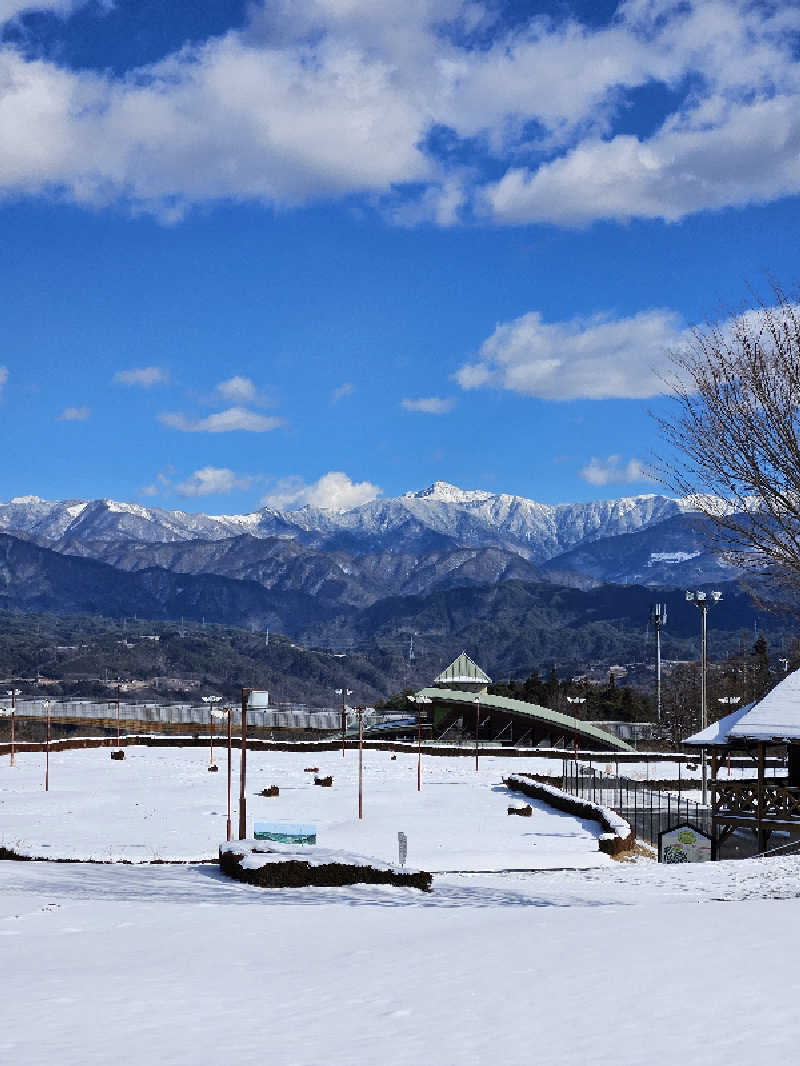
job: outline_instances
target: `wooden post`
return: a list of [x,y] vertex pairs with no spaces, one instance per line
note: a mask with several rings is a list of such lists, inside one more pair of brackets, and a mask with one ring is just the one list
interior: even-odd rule
[[250,692],[250,688],[242,688],[241,699],[241,746],[240,769],[240,791],[239,814],[239,840],[247,839],[246,789],[247,719],[247,705]]
[[761,741],[758,745],[758,780],[757,784],[758,792],[757,815],[757,833],[758,849],[760,853],[766,850],[766,833],[763,824],[763,819],[765,803],[765,743]]

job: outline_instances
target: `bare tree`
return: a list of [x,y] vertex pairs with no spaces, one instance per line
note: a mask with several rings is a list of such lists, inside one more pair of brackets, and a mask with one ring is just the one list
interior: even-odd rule
[[685,347],[670,354],[674,372],[669,383],[678,407],[672,417],[657,417],[664,437],[679,458],[673,463],[664,461],[659,468],[664,482],[679,495],[694,497],[697,509],[715,524],[717,547],[735,557],[738,564],[779,574],[783,582],[800,586],[800,305],[773,283],[774,304],[758,303],[755,309],[732,317],[726,322],[695,329]]

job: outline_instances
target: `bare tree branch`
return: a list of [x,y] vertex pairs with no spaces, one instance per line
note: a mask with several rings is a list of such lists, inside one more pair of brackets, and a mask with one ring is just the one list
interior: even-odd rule
[[667,380],[676,405],[671,417],[657,417],[663,438],[678,458],[658,462],[660,478],[678,495],[693,497],[698,510],[715,524],[718,546],[741,565],[780,576],[782,583],[800,587],[800,320],[800,305],[773,282],[773,305],[758,301],[756,309],[739,314],[727,322],[695,329],[686,348],[670,353],[672,376]]

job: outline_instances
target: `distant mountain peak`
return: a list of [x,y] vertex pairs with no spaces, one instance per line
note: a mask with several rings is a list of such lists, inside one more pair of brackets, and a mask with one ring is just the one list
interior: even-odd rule
[[493,494],[485,490],[464,490],[443,480],[435,480],[430,486],[417,492],[409,492],[405,494],[406,498],[427,499],[434,499],[456,503],[463,503],[486,500],[491,498]]

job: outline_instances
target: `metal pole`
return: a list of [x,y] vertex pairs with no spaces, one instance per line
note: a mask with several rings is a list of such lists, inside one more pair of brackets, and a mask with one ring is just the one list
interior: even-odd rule
[[51,731],[50,704],[49,699],[46,703],[47,716],[46,737],[46,766],[45,787],[45,791],[49,791],[49,755]]
[[241,742],[239,820],[239,840],[247,839],[246,787],[247,725],[247,706],[250,689],[242,688],[241,693]]
[[662,719],[662,692],[661,669],[661,625],[660,620],[657,620],[656,625],[657,659],[657,720],[660,726]]
[[358,776],[358,816],[359,820],[363,819],[363,711],[363,707],[358,707],[357,711],[359,722],[359,753]]
[[[701,657],[702,661],[701,674],[701,729],[705,729],[708,723],[707,717],[707,601],[701,601],[701,626],[702,630],[701,645]],[[701,748],[701,775],[702,803],[704,807],[707,805],[708,787],[706,756],[705,748]]]
[[421,791],[421,707],[420,702],[417,702],[417,715],[418,737],[418,756],[417,779],[417,792]]
[[210,766],[214,766],[214,722],[213,707],[210,707],[210,762]]
[[345,739],[347,723],[346,714],[345,689],[343,686],[342,691],[342,709],[341,713],[342,735],[342,757],[345,758]]
[[479,742],[479,725],[480,703],[479,698],[476,697],[474,701],[476,709],[475,730],[475,771],[479,771],[479,750],[478,746]]
[[226,825],[227,841],[231,841],[231,787],[232,765],[232,707],[226,707],[228,713],[227,732],[227,820]]

